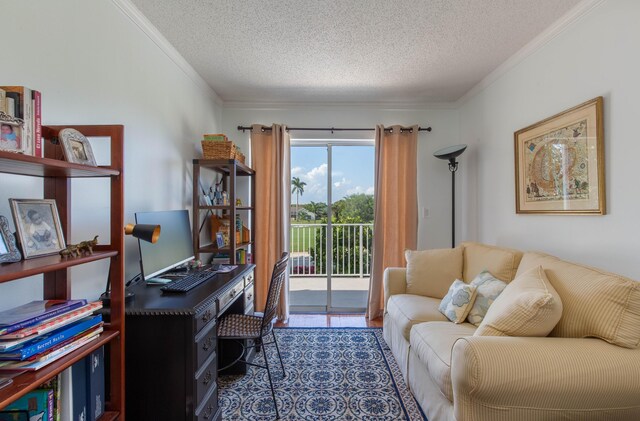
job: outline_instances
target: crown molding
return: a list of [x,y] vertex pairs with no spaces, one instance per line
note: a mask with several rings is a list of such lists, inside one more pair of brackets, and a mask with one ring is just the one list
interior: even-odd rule
[[112,0],[115,6],[119,8],[144,34],[148,36],[155,45],[172,61],[199,87],[209,94],[216,104],[223,106],[223,101],[212,88],[197,72],[175,48],[130,0]]
[[224,101],[224,109],[261,110],[288,110],[292,108],[331,109],[340,108],[354,108],[384,110],[392,111],[397,110],[456,110],[456,103],[452,102],[419,103],[403,102],[266,102],[244,101]]
[[512,69],[533,54],[585,16],[592,10],[601,5],[606,0],[584,0],[577,5],[528,43],[490,73],[455,102],[456,108],[460,107],[483,90],[495,82]]

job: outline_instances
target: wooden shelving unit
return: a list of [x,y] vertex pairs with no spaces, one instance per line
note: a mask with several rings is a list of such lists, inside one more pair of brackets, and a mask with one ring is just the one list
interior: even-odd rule
[[[0,151],[0,173],[39,177],[43,178],[44,198],[56,200],[63,232],[66,239],[71,238],[71,178],[92,177],[110,178],[110,244],[103,244],[96,248],[92,255],[73,258],[63,258],[58,255],[45,256],[0,266],[0,282],[19,282],[20,279],[34,275],[43,274],[43,299],[70,299],[72,283],[68,271],[70,267],[104,259],[110,259],[111,306],[110,311],[110,323],[105,325],[105,330],[97,339],[60,359],[35,372],[27,372],[14,378],[13,384],[0,390],[0,409],[34,389],[102,346],[109,345],[110,369],[105,374],[109,387],[105,413],[99,421],[124,420],[124,249],[124,200],[123,155],[124,127],[120,125],[70,125],[66,126],[43,126],[43,136],[45,143],[45,158],[41,158]],[[110,166],[94,167],[69,163],[62,160],[62,152],[56,141],[59,131],[67,127],[74,128],[88,137],[110,138]]]
[[[255,257],[255,214],[254,210],[255,198],[255,171],[249,167],[236,160],[193,159],[193,231],[194,251],[198,260],[201,253],[227,253],[229,257],[229,264],[236,264],[236,252],[241,249],[250,250]],[[200,244],[200,234],[202,226],[201,219],[213,213],[217,213],[226,218],[230,218],[230,224],[231,230],[229,238],[230,242],[229,247],[218,248],[216,244]],[[228,193],[229,205],[218,205],[208,206],[199,204],[201,194],[199,183],[202,169],[210,170],[222,175],[223,179],[223,190]],[[240,211],[249,216],[251,222],[250,241],[246,242],[237,242],[235,235],[235,215]],[[236,206],[237,191],[236,184],[238,177],[249,178],[251,190],[250,204],[244,204],[240,206]],[[207,215],[202,215],[205,211]]]

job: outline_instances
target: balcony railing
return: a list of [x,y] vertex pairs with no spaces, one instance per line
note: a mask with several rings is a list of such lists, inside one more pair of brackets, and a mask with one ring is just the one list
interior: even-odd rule
[[[333,242],[333,262],[332,275],[362,277],[369,276],[371,271],[371,260],[373,223],[353,223],[351,224],[332,224]],[[290,246],[292,266],[290,270],[291,276],[327,276],[327,224],[303,224],[291,223],[291,230]]]

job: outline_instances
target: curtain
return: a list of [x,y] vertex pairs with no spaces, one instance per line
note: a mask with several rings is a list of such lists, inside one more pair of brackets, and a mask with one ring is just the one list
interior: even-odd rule
[[400,131],[401,126],[392,126],[390,132],[385,132],[384,126],[377,125],[375,135],[375,201],[372,268],[368,299],[367,318],[372,319],[382,316],[384,306],[383,287],[383,274],[386,267],[405,267],[404,249],[415,249],[417,244],[417,147],[418,125]]
[[[290,169],[290,138],[285,126],[275,124],[270,128],[259,125],[253,125],[251,133],[251,159],[252,167],[256,172],[254,185],[256,201],[254,208],[256,225],[255,229],[255,241],[253,253],[256,266],[255,272],[255,283],[256,311],[263,311],[265,304],[272,273],[275,263],[289,247]],[[278,310],[278,319],[282,321],[288,320],[289,312],[288,294],[289,290],[288,270],[287,278],[282,289]]]

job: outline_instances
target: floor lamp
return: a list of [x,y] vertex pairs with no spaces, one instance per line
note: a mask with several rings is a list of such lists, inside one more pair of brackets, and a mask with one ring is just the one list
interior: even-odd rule
[[448,166],[452,176],[452,205],[451,209],[452,215],[451,219],[452,223],[452,235],[451,240],[453,249],[455,246],[455,173],[458,168],[458,163],[455,159],[464,152],[468,145],[457,145],[444,148],[439,150],[434,153],[434,157],[449,161]]

